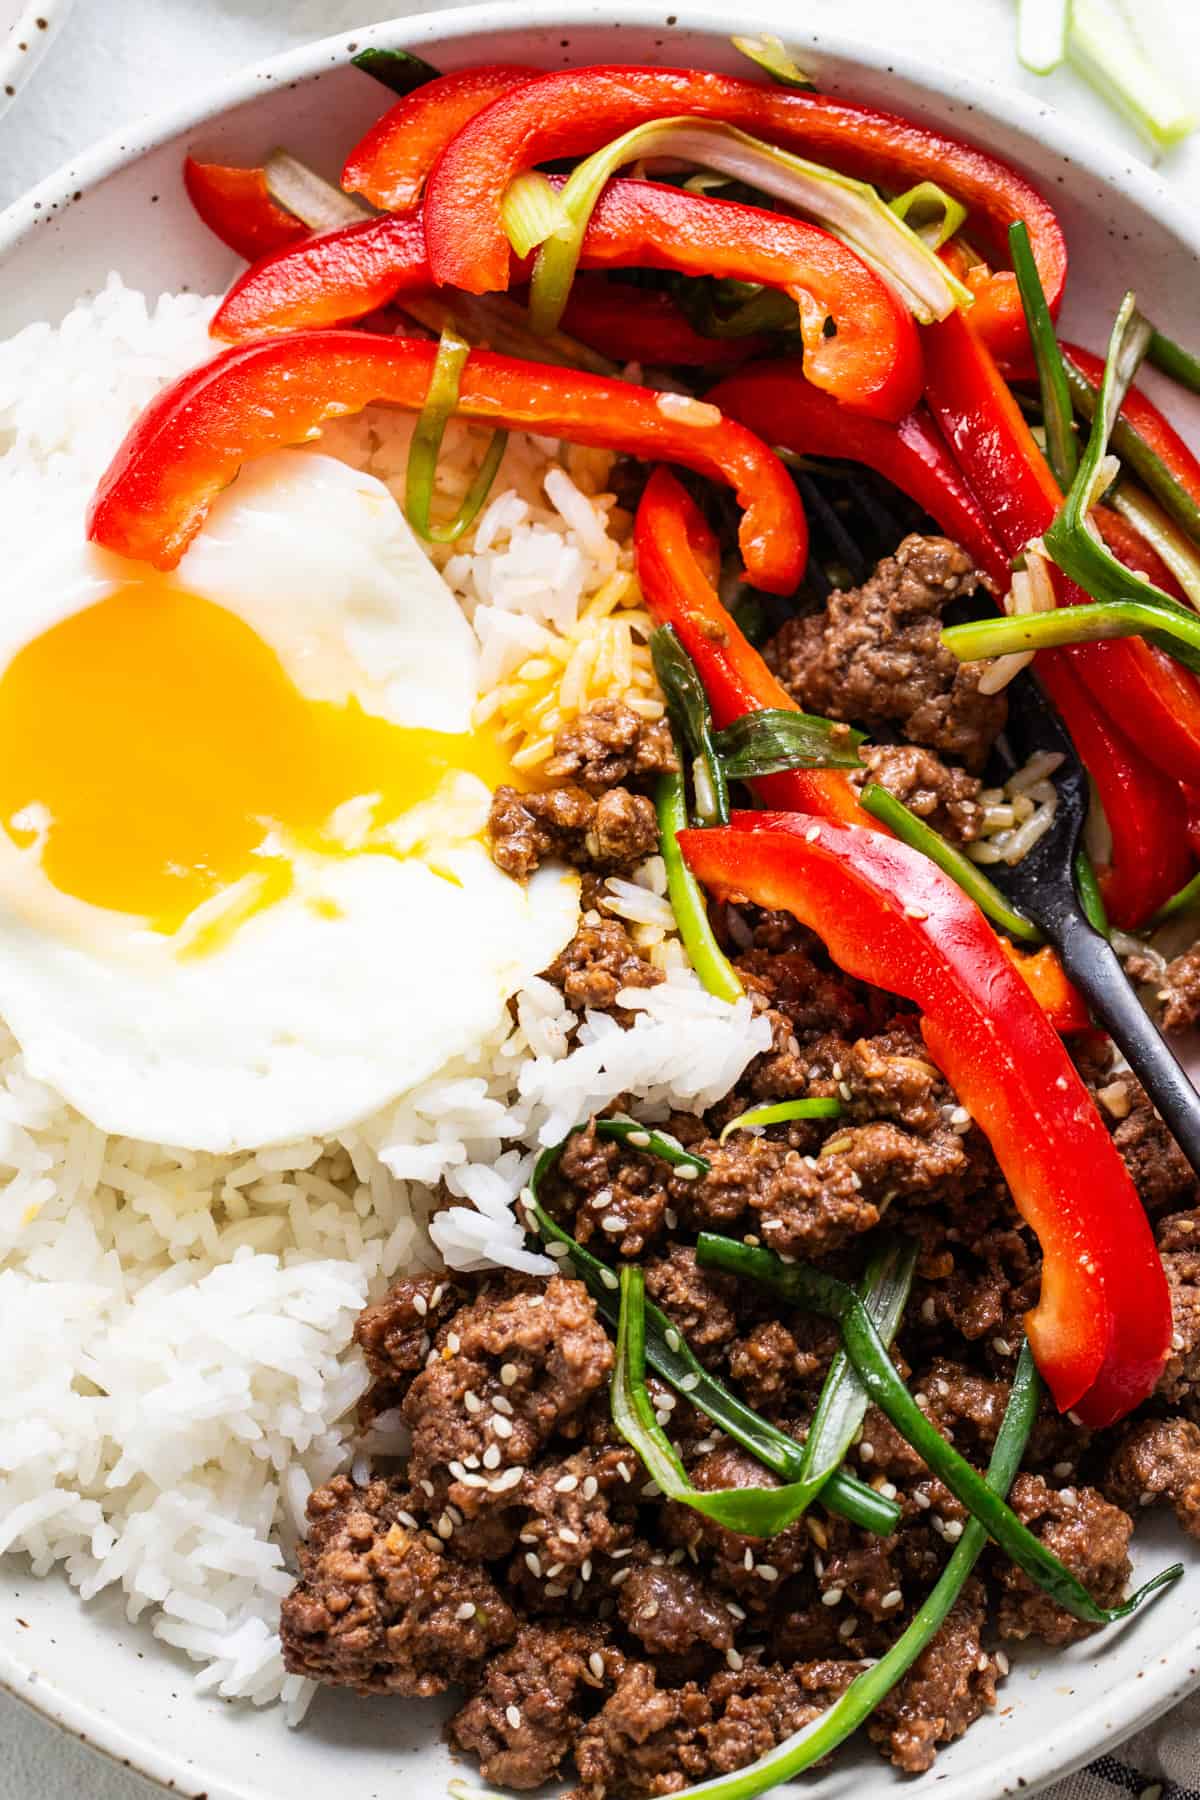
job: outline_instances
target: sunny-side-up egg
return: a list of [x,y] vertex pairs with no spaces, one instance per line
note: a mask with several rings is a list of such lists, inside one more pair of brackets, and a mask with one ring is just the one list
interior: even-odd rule
[[10,569],[0,621],[0,1006],[32,1069],[106,1131],[216,1152],[337,1131],[391,1100],[492,1031],[521,981],[550,962],[576,928],[579,882],[567,870],[548,865],[523,888],[494,867],[481,836],[490,787],[510,774],[494,738],[470,729],[478,660],[472,631],[383,484],[325,456],[297,449],[252,464],[215,505],[204,530],[170,578],[93,549],[71,528]]

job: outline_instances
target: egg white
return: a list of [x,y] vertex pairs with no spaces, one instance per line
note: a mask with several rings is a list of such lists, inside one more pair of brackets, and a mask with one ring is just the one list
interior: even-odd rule
[[[216,897],[217,943],[196,954],[209,920],[194,915],[170,938],[131,916],[94,907],[54,888],[40,870],[37,844],[22,849],[0,831],[0,1006],[34,1075],[51,1083],[92,1122],[110,1132],[202,1151],[226,1152],[338,1131],[399,1096],[497,1027],[509,997],[567,943],[578,920],[578,878],[550,865],[523,887],[496,869],[479,839],[488,796],[477,777],[459,772],[435,796],[377,833],[368,802],[342,809],[347,856],[296,855],[293,892],[238,921],[236,891]],[[286,450],[247,470],[219,500],[175,576],[178,586],[235,612],[273,649],[297,688],[313,700],[352,700],[392,723],[450,732],[467,731],[476,690],[477,646],[469,625],[384,485],[326,456]],[[0,673],[22,646],[69,614],[95,604],[138,573],[134,567],[86,545],[75,513],[45,549],[23,557],[0,620]]]

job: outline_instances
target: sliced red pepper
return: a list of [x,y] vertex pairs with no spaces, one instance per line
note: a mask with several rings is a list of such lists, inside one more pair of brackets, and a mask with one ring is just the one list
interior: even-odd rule
[[[380,401],[416,411],[426,399],[437,346],[353,331],[308,332],[232,348],[163,389],[136,420],[93,496],[86,525],[91,540],[161,568],[173,568],[200,527],[213,499],[252,457],[311,439],[323,423]],[[802,575],[807,555],[807,523],[794,485],[778,458],[747,430],[708,404],[581,372],[474,351],[463,366],[456,412],[496,427],[533,431],[646,458],[677,462],[734,488],[744,509],[739,537],[749,576],[769,591],[792,592]]]
[[666,291],[610,282],[602,276],[576,275],[562,319],[562,330],[618,363],[635,362],[645,366],[727,367],[741,363],[766,349],[769,339],[755,334],[724,339],[708,337],[697,332],[679,306]]
[[1084,998],[1068,979],[1056,951],[1048,945],[1036,951],[1025,951],[1003,935],[997,933],[997,942],[1019,973],[1058,1034],[1071,1035],[1095,1029]]
[[[661,468],[652,473],[637,511],[634,544],[638,577],[649,610],[658,623],[672,625],[695,664],[709,699],[716,725],[721,728],[748,712],[769,709],[800,710],[721,603],[714,585],[719,564],[716,540],[699,508],[671,473]],[[765,803],[865,825],[873,823],[843,771],[828,769],[797,769],[758,779],[753,788]]]
[[851,460],[870,467],[923,507],[994,582],[999,592],[1007,591],[1011,578],[1009,558],[923,405],[896,424],[852,414],[805,381],[798,357],[756,364],[722,380],[708,396],[732,417],[738,418],[766,442],[802,454]]
[[341,180],[346,192],[359,192],[375,206],[401,213],[417,206],[427,173],[444,148],[469,120],[504,93],[538,76],[542,72],[528,65],[498,63],[456,71],[420,86],[389,109],[357,144],[344,165]]
[[[508,269],[500,202],[514,176],[551,158],[588,154],[637,124],[678,116],[718,119],[894,192],[931,179],[955,194],[970,209],[969,227],[1003,258],[1010,224],[1025,219],[1049,304],[1057,311],[1067,268],[1065,240],[1052,210],[1020,173],[990,154],[900,117],[831,96],[764,87],[750,81],[699,70],[603,66],[555,72],[504,95],[465,126],[444,150],[427,183],[427,225],[432,265],[438,281],[478,293],[505,287]],[[975,302],[988,340],[1001,353],[1016,353],[1028,340],[1013,273],[1002,269],[984,279]],[[372,178],[381,183],[388,178],[381,158]]]
[[1150,1395],[1164,1366],[1173,1327],[1165,1274],[1136,1188],[1071,1060],[977,909],[948,877],[911,848],[881,834],[794,815],[736,813],[729,828],[680,832],[680,846],[695,875],[719,894],[790,912],[822,937],[835,961],[850,974],[912,1000],[922,1011],[921,1029],[931,1055],[989,1140],[1020,1212],[1039,1238],[1043,1258],[1040,1299],[1024,1321],[1038,1365],[1060,1410],[1072,1409],[1091,1427],[1110,1425]]
[[[958,462],[1006,549],[1014,556],[1050,526],[1063,499],[1056,482],[996,364],[966,319],[957,313],[924,331],[927,373],[927,399]],[[1051,653],[1054,659],[1066,656],[1082,675],[1089,692],[1149,760],[1171,777],[1200,785],[1200,683],[1161,652],[1139,640],[1129,639],[1097,643]],[[1088,595],[1055,573],[1054,582],[1060,605],[1087,602]]]
[[[887,417],[898,417],[916,403],[922,384],[920,347],[914,323],[885,282],[831,235],[800,220],[650,182],[618,181],[607,184],[584,236],[580,263],[590,269],[648,267],[762,283],[799,297],[807,379],[854,408]],[[419,220],[385,216],[316,237],[254,266],[234,285],[213,322],[214,334],[236,341],[269,331],[286,331],[347,322],[387,304],[396,294],[432,284]],[[826,319],[833,318],[837,331],[825,335]]]
[[250,262],[302,240],[309,235],[307,226],[275,201],[268,191],[263,168],[245,168],[202,163],[189,156],[184,163],[184,185],[196,212],[213,233],[235,253]]
[[[1130,387],[1122,406],[1121,415],[1143,439],[1193,500],[1200,506],[1200,460],[1152,401],[1138,387]],[[1062,347],[1065,357],[1092,386],[1098,389],[1104,370],[1103,359],[1074,344],[1064,343]]]

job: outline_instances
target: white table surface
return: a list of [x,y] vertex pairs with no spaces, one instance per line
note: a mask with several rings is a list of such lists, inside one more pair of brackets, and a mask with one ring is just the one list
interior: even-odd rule
[[[0,123],[0,208],[80,148],[135,117],[173,103],[186,91],[210,87],[232,68],[328,33],[425,8],[396,0],[161,0],[75,0],[75,8],[38,69]],[[931,59],[1038,92],[1083,124],[1142,153],[1137,140],[1067,70],[1041,81],[1020,69],[1012,49],[1012,0],[804,0],[805,29],[829,27],[907,48],[926,46]],[[0,1800],[151,1800],[162,1791],[66,1737],[21,1705],[0,1694]],[[1175,69],[1200,105],[1200,4],[1195,0],[1132,0],[1143,29],[1166,47],[1162,66]],[[1200,206],[1200,140],[1200,133],[1162,162],[1161,173]],[[791,4],[779,7],[781,36],[798,13]]]

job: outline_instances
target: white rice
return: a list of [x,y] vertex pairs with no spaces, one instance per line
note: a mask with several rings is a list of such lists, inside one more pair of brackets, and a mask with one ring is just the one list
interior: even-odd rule
[[[368,1380],[350,1337],[357,1310],[400,1272],[424,1266],[550,1268],[526,1250],[511,1208],[537,1153],[590,1111],[630,1092],[647,1118],[711,1105],[769,1040],[766,1022],[703,993],[673,932],[661,861],[653,858],[632,882],[612,883],[612,906],[669,979],[620,997],[637,1018],[627,1032],[603,1014],[576,1020],[551,984],[536,978],[516,997],[516,1021],[384,1112],[336,1138],[222,1158],[104,1136],[25,1070],[18,1047],[0,1025],[0,1475],[0,1552],[24,1553],[40,1575],[59,1565],[85,1598],[116,1584],[158,1637],[201,1664],[195,1686],[259,1704],[282,1699],[292,1720],[302,1715],[312,1687],[284,1673],[276,1626],[308,1492],[352,1460],[353,1408]],[[0,347],[0,526],[11,540],[34,531],[51,487],[85,500],[123,430],[162,382],[208,355],[209,299],[166,295],[151,307],[113,278],[100,297],[75,309],[58,329],[38,324]],[[536,439],[512,439],[497,490],[469,542],[440,559],[481,638],[485,684],[498,680],[527,654],[545,625],[562,627],[630,555],[612,536],[595,457]],[[400,485],[411,424],[403,416],[371,413],[331,428],[320,444]],[[439,482],[449,500],[466,487],[480,434],[452,426]],[[437,1182],[460,1201],[429,1223]]]

